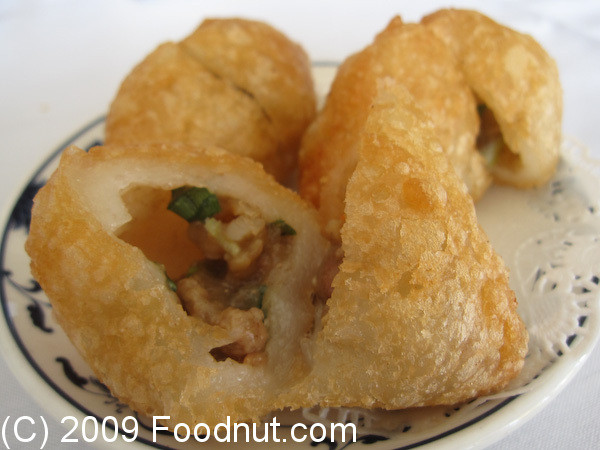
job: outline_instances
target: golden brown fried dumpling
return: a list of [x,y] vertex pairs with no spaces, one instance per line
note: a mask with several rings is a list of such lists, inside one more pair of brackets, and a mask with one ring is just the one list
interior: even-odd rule
[[532,37],[503,26],[476,11],[450,9],[438,11],[424,18],[422,22],[451,48],[469,84],[481,102],[481,109],[484,125],[481,147],[485,146],[492,154],[489,169],[498,181],[524,188],[538,186],[548,181],[555,169],[558,159],[561,140],[562,94],[556,63]]
[[259,161],[281,181],[287,181],[295,168],[297,151],[302,134],[315,115],[315,96],[308,57],[301,47],[267,24],[243,19],[214,19],[204,21],[195,32],[178,43],[165,43],[145,58],[124,80],[111,106],[106,122],[106,143],[179,142],[196,145],[213,144]]
[[377,36],[373,45],[377,65],[386,65],[386,70],[382,75],[389,76],[396,80],[406,88],[419,106],[430,118],[434,124],[437,137],[451,163],[475,200],[481,197],[491,182],[485,166],[485,161],[477,151],[475,146],[479,125],[476,109],[476,101],[461,72],[455,64],[454,57],[441,40],[437,39],[431,31],[418,24],[404,24],[399,17],[395,17],[381,33]]
[[381,88],[360,135],[357,164],[346,189],[345,223],[341,231],[343,261],[333,283],[333,295],[327,302],[321,328],[309,347],[313,370],[287,400],[294,406],[351,406],[392,409],[429,405],[453,404],[500,389],[521,370],[527,347],[527,332],[516,311],[516,299],[508,284],[507,270],[478,225],[472,200],[443,153],[431,123],[402,88],[388,83]]
[[314,118],[316,101],[312,79],[310,62],[306,54],[300,46],[290,41],[286,36],[261,22],[240,19],[218,20],[205,20],[196,31],[182,41],[181,45],[210,71],[225,79],[254,98],[272,124],[283,148],[290,147],[297,150],[301,137],[306,127]]
[[[147,145],[139,146],[110,146],[93,148],[89,153],[71,146],[64,152],[58,169],[36,197],[26,249],[32,260],[32,273],[50,299],[58,321],[86,361],[116,397],[138,411],[150,415],[168,415],[171,427],[179,422],[216,424],[229,416],[232,422],[256,419],[274,409],[277,395],[306,373],[308,367],[299,342],[311,331],[314,317],[312,300],[313,280],[326,248],[314,212],[294,193],[282,187],[255,162],[216,148],[194,148],[181,145]],[[203,207],[207,217],[183,215],[190,198]],[[183,251],[182,258],[196,262],[185,275],[173,261],[177,251]],[[163,240],[164,246],[153,246],[149,240]],[[153,232],[139,235],[148,226]],[[165,271],[176,280],[169,282]],[[215,210],[215,198],[221,206]],[[171,289],[176,281],[177,293]]]
[[360,52],[349,57],[340,67],[323,110],[305,134],[301,150],[300,165],[301,172],[300,187],[301,194],[317,206],[327,230],[335,238],[343,221],[343,202],[346,183],[355,166],[357,158],[358,135],[374,97],[378,80],[390,78],[406,87],[423,110],[428,114],[435,125],[438,137],[448,157],[474,197],[479,198],[490,184],[490,177],[485,167],[484,160],[476,150],[475,144],[479,126],[475,99],[455,61],[453,54],[428,28],[418,24],[405,24],[396,16],[375,39],[373,43]]

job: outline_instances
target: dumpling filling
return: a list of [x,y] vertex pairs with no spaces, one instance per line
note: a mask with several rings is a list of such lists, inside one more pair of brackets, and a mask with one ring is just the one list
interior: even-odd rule
[[516,168],[522,163],[518,155],[511,151],[504,141],[500,127],[491,109],[481,102],[477,108],[480,119],[480,130],[477,138],[476,145],[478,150],[482,155],[488,168],[491,169],[495,166],[500,166],[510,168]]
[[[265,322],[266,312],[263,307],[263,299],[269,288],[267,280],[270,272],[289,252],[290,240],[297,232],[282,219],[269,221],[263,217],[259,210],[245,202],[227,197],[218,197],[207,189],[185,186],[172,191],[168,205],[159,214],[176,215],[187,221],[185,236],[180,236],[175,240],[184,241],[194,249],[181,257],[191,263],[185,273],[173,275],[168,263],[173,257],[151,256],[160,264],[164,264],[172,288],[177,294],[183,307],[188,314],[209,324],[225,328],[231,339],[230,343],[212,349],[210,353],[218,362],[230,358],[238,362],[256,365],[266,361],[265,346],[269,337]],[[137,224],[121,234],[122,238],[146,251],[142,242],[135,242],[136,229],[154,226],[139,218],[133,219]],[[124,197],[127,202],[127,193]]]

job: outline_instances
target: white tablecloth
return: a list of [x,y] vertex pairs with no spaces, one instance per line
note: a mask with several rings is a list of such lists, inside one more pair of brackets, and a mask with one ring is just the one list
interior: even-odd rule
[[[303,44],[315,59],[332,59],[363,47],[396,11],[409,19],[418,19],[422,14],[449,3],[438,1],[414,2],[330,2],[325,6],[316,1],[292,2],[229,2],[151,1],[3,0],[0,4],[0,196],[5,218],[16,196],[39,163],[58,145],[75,131],[104,113],[122,78],[140,58],[161,41],[179,39],[192,30],[202,17],[210,15],[240,15],[268,20]],[[565,132],[584,140],[595,158],[600,159],[600,144],[593,139],[600,136],[589,124],[598,122],[600,69],[591,52],[600,47],[600,4],[597,0],[569,1],[537,1],[524,2],[480,2],[479,9],[514,8],[540,18],[539,29],[525,30],[542,36],[548,23],[569,31],[582,45],[570,61],[567,57],[558,61],[560,66],[574,63],[590,69],[585,94],[572,94],[565,88],[566,105]],[[600,348],[596,348],[581,370],[555,399],[536,416],[492,446],[492,448],[542,448],[547,449],[600,448]],[[0,423],[6,416],[45,415],[50,425],[49,448],[56,448],[65,429],[47,414],[52,405],[39,405],[29,394],[29,387],[21,385],[4,360],[0,359]],[[335,20],[350,21],[357,32],[339,39],[335,32]],[[575,107],[589,111],[582,124],[580,113],[575,120],[568,113]],[[308,20],[314,21],[311,36],[302,33]],[[513,26],[523,25],[517,18]],[[454,2],[459,7],[466,2]]]

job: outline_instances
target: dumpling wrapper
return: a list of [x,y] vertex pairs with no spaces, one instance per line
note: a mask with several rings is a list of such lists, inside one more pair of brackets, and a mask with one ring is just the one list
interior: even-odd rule
[[194,145],[215,145],[259,161],[280,181],[288,182],[295,169],[298,148],[302,134],[315,115],[316,101],[309,59],[303,49],[276,29],[262,22],[240,19],[206,19],[194,32],[178,43],[164,43],[139,63],[125,79],[111,105],[106,122],[106,144],[119,143],[178,142]]
[[438,11],[423,18],[422,22],[452,50],[469,85],[482,103],[491,110],[500,128],[505,145],[489,169],[497,181],[523,188],[539,186],[547,182],[554,173],[558,161],[562,135],[562,90],[556,63],[532,37],[501,25],[479,12],[467,10],[446,9]]
[[438,138],[459,176],[464,180],[475,200],[484,193],[491,181],[483,159],[475,147],[479,124],[475,99],[449,48],[427,28],[419,24],[405,24],[396,16],[369,46],[346,59],[339,68],[324,107],[308,130],[303,139],[300,156],[300,191],[302,196],[310,200],[318,209],[324,226],[331,237],[339,239],[339,229],[343,221],[345,187],[357,161],[359,134],[369,112],[369,107],[376,94],[378,81],[389,78],[406,87],[420,107],[428,114],[435,125]]
[[285,400],[298,408],[313,405],[395,409],[421,406],[454,404],[501,389],[520,372],[527,349],[527,331],[518,315],[515,295],[509,287],[507,270],[477,223],[473,202],[445,156],[434,134],[434,126],[403,88],[388,82],[382,83],[360,136],[358,163],[349,180],[345,198],[345,223],[341,232],[343,261],[333,283],[333,295],[327,302],[321,326],[309,346],[313,370]]
[[[98,377],[118,399],[145,415],[170,415],[169,425],[185,422],[193,426],[200,421],[214,426],[229,416],[232,422],[257,419],[275,408],[277,395],[306,373],[309,369],[300,344],[312,328],[314,316],[312,300],[313,279],[327,246],[320,233],[315,214],[296,194],[281,186],[255,162],[216,148],[196,149],[180,145],[98,146],[87,153],[73,146],[64,151],[58,169],[36,196],[32,213],[31,229],[26,248],[32,260],[32,273],[49,297],[57,320]],[[267,363],[255,366],[229,360],[217,362],[209,350],[228,343],[228,335],[222,327],[211,325],[186,313],[175,293],[169,289],[164,269],[136,247],[118,238],[132,218],[155,203],[150,199],[126,206],[124,198],[131,189],[139,187],[168,190],[187,185],[207,188],[217,195],[241,200],[254,207],[269,221],[283,219],[296,230],[285,259],[276,265],[267,276],[263,305],[269,337],[266,347]],[[155,239],[178,240],[166,231]]]

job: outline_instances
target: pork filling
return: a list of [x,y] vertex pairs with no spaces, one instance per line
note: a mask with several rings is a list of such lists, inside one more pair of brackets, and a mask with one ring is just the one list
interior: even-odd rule
[[266,309],[263,305],[263,299],[269,288],[267,281],[269,273],[285,256],[289,250],[290,238],[296,231],[282,220],[268,222],[257,209],[246,203],[232,198],[201,195],[194,202],[203,203],[204,212],[194,216],[186,206],[182,212],[174,204],[178,190],[168,208],[189,221],[187,233],[191,242],[201,250],[204,257],[192,265],[184,276],[175,281],[176,291],[186,312],[212,325],[220,326],[228,331],[232,342],[210,350],[213,357],[219,361],[229,358],[241,363],[259,364],[267,360],[264,351],[269,336],[265,324]]

